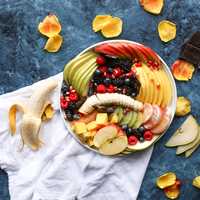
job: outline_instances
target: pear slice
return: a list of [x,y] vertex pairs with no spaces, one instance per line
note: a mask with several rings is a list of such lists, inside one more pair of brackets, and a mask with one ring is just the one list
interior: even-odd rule
[[165,145],[168,147],[173,147],[177,146],[184,145],[188,144],[194,141],[196,138],[198,134],[198,125],[195,119],[192,115],[189,115],[185,121],[184,122],[173,135]]
[[190,149],[191,149],[197,145],[199,143],[200,139],[200,126],[198,129],[198,134],[195,140],[192,142],[188,144],[177,147],[176,154],[178,155],[189,150]]

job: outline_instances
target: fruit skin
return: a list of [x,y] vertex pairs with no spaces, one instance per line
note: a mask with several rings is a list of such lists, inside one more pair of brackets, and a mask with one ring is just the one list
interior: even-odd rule
[[195,68],[193,64],[189,63],[186,61],[179,59],[177,60],[172,64],[171,69],[173,75],[176,80],[183,81],[187,81],[191,79],[193,75],[193,73],[195,70]]
[[172,136],[169,140],[165,145],[165,146],[169,147],[173,147],[181,145],[185,145],[190,143],[194,141],[198,134],[198,124],[195,118],[191,115],[190,114],[187,118],[177,130]]
[[145,10],[150,13],[157,15],[160,14],[164,5],[164,0],[139,0],[140,4],[144,9]]
[[176,109],[175,115],[178,116],[184,116],[191,112],[191,104],[189,99],[185,97],[181,97],[183,96],[177,98]]

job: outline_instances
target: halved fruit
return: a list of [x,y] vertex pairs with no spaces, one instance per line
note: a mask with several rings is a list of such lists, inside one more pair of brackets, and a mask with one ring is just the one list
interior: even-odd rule
[[146,123],[151,117],[153,113],[153,108],[151,104],[147,103],[144,104],[143,119],[143,123]]
[[38,28],[39,32],[44,35],[48,37],[52,37],[60,33],[61,29],[61,26],[58,19],[55,15],[51,14],[49,14],[49,15],[45,17],[43,21],[39,23]]
[[163,112],[159,106],[155,105],[153,105],[153,113],[151,117],[144,125],[145,128],[147,129],[151,129],[155,127],[155,126],[159,124],[162,118]]
[[164,0],[141,0],[139,1],[141,5],[144,9],[146,11],[150,13],[158,15],[159,14],[160,14],[164,4]]
[[97,15],[94,19],[92,23],[92,27],[94,32],[96,32],[100,30],[108,23],[109,23],[112,18],[112,16],[110,15]]
[[191,79],[194,71],[195,70],[194,65],[186,61],[182,60],[178,59],[180,60],[176,60],[173,64],[171,68],[172,72],[172,73],[175,78],[176,79],[180,81],[187,81]]
[[184,122],[173,135],[166,144],[167,147],[173,147],[177,146],[184,145],[188,144],[194,141],[196,138],[198,134],[198,124],[195,118],[191,115],[190,114]]
[[151,132],[155,134],[155,135],[159,135],[160,134],[164,131],[165,131],[167,127],[169,124],[170,120],[170,116],[168,114],[164,113],[161,120],[157,126],[152,129],[151,128]]
[[198,133],[198,134],[195,140],[192,142],[188,144],[179,146],[177,147],[176,154],[178,155],[182,153],[187,151],[187,150],[191,149],[197,145],[199,143],[200,139],[200,128],[199,126]]

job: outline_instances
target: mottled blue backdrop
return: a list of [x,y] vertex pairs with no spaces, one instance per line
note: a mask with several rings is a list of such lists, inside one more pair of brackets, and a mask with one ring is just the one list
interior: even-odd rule
[[[108,13],[122,18],[124,23],[123,28],[123,32],[119,38],[132,40],[142,43],[151,47],[162,56],[169,66],[177,58],[180,48],[184,41],[200,28],[200,0],[166,0],[164,9],[161,15],[154,16],[145,12],[139,5],[138,0],[52,0],[0,0],[0,94],[15,90],[19,88],[48,77],[62,71],[65,63],[71,58],[86,47],[96,42],[105,40],[100,34],[93,33],[91,29],[91,22],[95,15],[100,14]],[[165,199],[163,193],[155,187],[155,178],[166,171],[174,171],[183,182],[181,190],[181,200],[196,200],[200,199],[200,192],[191,185],[192,178],[200,174],[200,149],[189,159],[175,155],[175,150],[165,148],[164,144],[173,132],[180,124],[184,119],[175,119],[167,134],[156,144],[149,166],[142,185],[138,199],[141,200],[156,200]],[[58,53],[47,53],[41,49],[44,46],[46,39],[39,34],[37,30],[37,24],[50,12],[55,13],[59,18],[62,24],[62,34],[64,38],[64,43],[61,49]],[[199,108],[200,94],[200,79],[199,72],[196,72],[194,78],[188,83],[177,83],[178,94],[188,96],[192,102],[192,113],[200,120]],[[169,19],[177,24],[177,36],[175,40],[169,43],[165,44],[160,41],[157,32],[157,23],[163,19]],[[6,174],[0,170],[0,200],[9,200],[8,187],[8,183]]]

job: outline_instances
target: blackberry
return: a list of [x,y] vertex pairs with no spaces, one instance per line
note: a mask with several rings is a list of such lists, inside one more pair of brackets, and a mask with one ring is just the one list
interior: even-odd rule
[[132,81],[128,78],[124,78],[126,79],[124,81],[125,85],[129,86],[131,82]]
[[77,107],[76,108],[76,103],[70,103],[68,106],[68,110],[72,111],[76,109]]
[[99,84],[100,84],[104,82],[104,79],[100,77],[95,77],[97,76],[93,77],[94,83]]
[[70,110],[66,110],[65,113],[68,120],[71,121],[73,120],[73,114]]
[[69,90],[69,86],[67,84],[63,84],[61,90],[64,96],[65,94],[66,96],[66,94]]
[[104,81],[104,84],[107,85],[111,84],[111,79],[110,78],[106,78]]
[[139,133],[143,135],[143,134],[145,130],[146,129],[142,126],[141,126],[137,129]]
[[94,76],[99,76],[103,73],[98,69],[96,69],[95,73],[94,71]]
[[124,84],[124,80],[121,78],[117,78],[119,79],[113,79],[113,84],[118,87],[122,86]]

